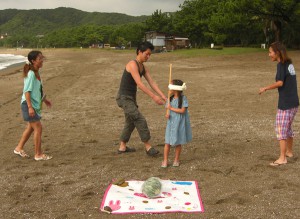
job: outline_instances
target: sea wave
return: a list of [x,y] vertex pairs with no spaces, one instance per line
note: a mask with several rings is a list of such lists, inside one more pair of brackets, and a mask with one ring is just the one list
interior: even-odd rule
[[0,70],[4,69],[12,65],[15,65],[16,64],[25,62],[27,59],[27,58],[21,55],[5,54],[0,54]]

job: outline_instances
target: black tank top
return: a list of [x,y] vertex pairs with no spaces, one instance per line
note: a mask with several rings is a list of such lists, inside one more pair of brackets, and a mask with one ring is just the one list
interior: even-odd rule
[[[127,72],[126,67],[125,68],[122,77],[119,90],[119,95],[126,95],[131,96],[135,98],[136,97],[137,89],[137,85],[131,74],[132,73]],[[135,60],[134,60],[138,66],[140,78],[141,77],[144,75],[145,75],[145,69],[143,64],[142,67],[143,67],[142,71],[140,70],[138,62]]]

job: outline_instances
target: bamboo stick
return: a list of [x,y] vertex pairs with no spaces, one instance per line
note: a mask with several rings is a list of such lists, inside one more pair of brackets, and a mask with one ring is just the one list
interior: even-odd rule
[[[169,79],[169,84],[171,84],[172,80],[172,64],[170,64]],[[168,104],[169,104],[171,92],[172,91],[168,90]],[[169,109],[167,109],[167,115],[169,113]]]

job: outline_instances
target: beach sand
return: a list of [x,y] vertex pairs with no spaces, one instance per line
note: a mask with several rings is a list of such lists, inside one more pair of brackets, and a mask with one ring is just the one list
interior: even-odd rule
[[[178,78],[186,82],[188,88],[185,93],[189,101],[189,109],[193,134],[193,142],[183,146],[180,167],[161,169],[161,165],[166,122],[164,107],[156,105],[150,98],[140,91],[138,93],[139,108],[146,118],[152,135],[151,144],[161,151],[157,158],[148,157],[136,131],[134,132],[128,145],[137,149],[135,153],[117,155],[120,134],[124,120],[123,111],[116,106],[115,98],[125,64],[131,59],[135,59],[135,51],[108,51],[93,49],[43,49],[43,54],[47,57],[42,72],[45,92],[54,105],[50,110],[44,106],[42,113],[43,132],[42,137],[42,149],[53,157],[52,161],[38,162],[33,160],[34,152],[32,136],[24,148],[31,155],[31,159],[23,159],[12,153],[16,146],[26,125],[21,116],[20,102],[23,86],[22,72],[15,69],[0,72],[0,149],[0,201],[1,207],[0,218],[54,218],[58,219],[73,218],[157,218],[162,219],[195,218],[269,218],[300,218],[299,136],[300,124],[297,116],[294,123],[295,137],[294,157],[288,159],[288,164],[276,168],[268,165],[279,156],[279,148],[275,137],[274,122],[277,105],[277,90],[268,91],[262,95],[258,95],[259,88],[274,82],[276,68],[276,64],[269,60],[267,52],[236,56],[226,56],[186,58],[177,56],[173,53],[153,54],[147,65],[153,78],[166,94],[169,74],[169,64],[172,63],[172,79]],[[198,214],[177,213],[148,215],[109,215],[98,211],[105,191],[112,179],[121,178],[128,180],[145,180],[151,176],[176,180],[197,180],[206,212]],[[293,59],[296,71],[300,71],[300,51],[294,51],[289,53]],[[27,50],[0,51],[1,52],[27,55]],[[170,152],[173,159],[174,151]]]

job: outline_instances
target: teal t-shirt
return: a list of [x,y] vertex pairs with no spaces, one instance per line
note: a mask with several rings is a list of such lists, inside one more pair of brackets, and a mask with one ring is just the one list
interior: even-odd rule
[[26,92],[30,92],[30,94],[32,106],[35,110],[37,114],[41,115],[41,85],[42,85],[41,81],[37,79],[33,71],[31,69],[28,73],[27,77],[24,78],[24,86],[23,93],[21,101],[21,103],[25,101],[26,100],[25,95]]

